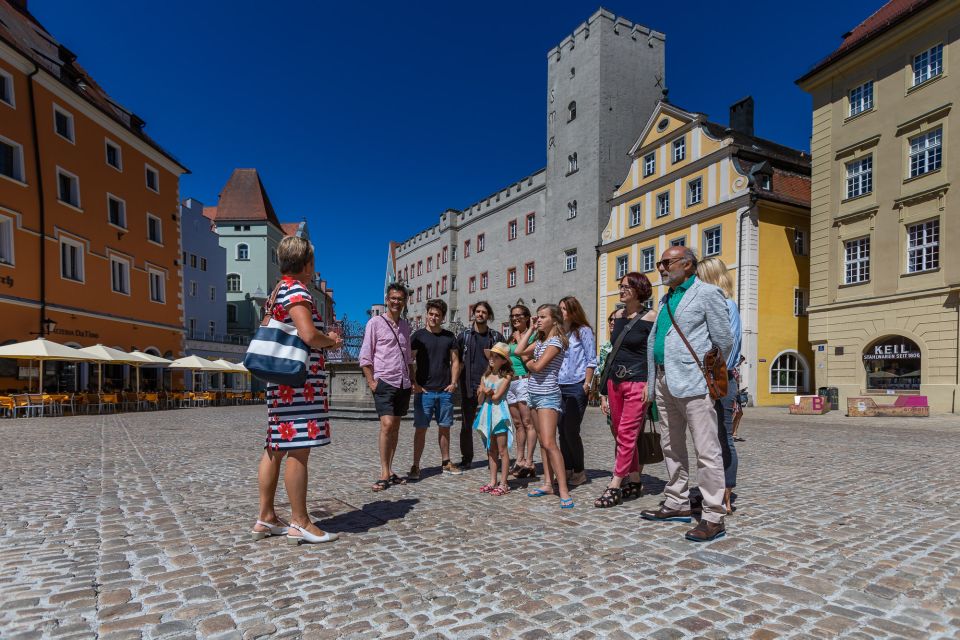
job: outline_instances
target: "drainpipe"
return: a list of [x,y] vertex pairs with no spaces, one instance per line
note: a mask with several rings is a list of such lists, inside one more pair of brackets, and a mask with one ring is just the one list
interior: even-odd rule
[[750,201],[750,205],[745,211],[741,213],[738,222],[738,237],[737,260],[738,269],[737,288],[737,304],[738,308],[742,308],[741,298],[742,294],[743,253],[743,247],[744,237],[742,224],[745,218],[755,210],[757,197],[755,193],[751,192]]
[[46,279],[46,241],[47,237],[45,223],[45,197],[43,185],[41,161],[38,134],[34,89],[34,77],[40,70],[38,65],[34,65],[34,70],[28,76],[28,91],[30,108],[32,136],[34,151],[35,169],[39,210],[40,244],[39,250],[40,270],[40,296],[39,334],[42,338],[45,334],[46,304],[46,289],[45,285]]

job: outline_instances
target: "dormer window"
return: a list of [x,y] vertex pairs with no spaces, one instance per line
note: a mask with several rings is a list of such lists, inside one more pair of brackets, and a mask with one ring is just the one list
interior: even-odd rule
[[577,106],[575,101],[571,101],[568,106],[568,123],[576,119],[576,114]]
[[758,174],[758,182],[761,189],[768,191],[772,190],[772,176],[768,174]]

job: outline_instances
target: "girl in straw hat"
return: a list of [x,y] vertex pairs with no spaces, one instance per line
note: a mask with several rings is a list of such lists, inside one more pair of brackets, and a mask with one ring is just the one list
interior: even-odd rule
[[[508,493],[509,449],[513,442],[514,428],[506,400],[506,396],[513,375],[508,344],[498,342],[484,352],[490,363],[482,379],[477,394],[478,403],[480,407],[472,427],[479,432],[487,451],[490,474],[490,482],[480,488],[481,492],[499,496]],[[498,457],[500,461],[501,482],[497,485]]]

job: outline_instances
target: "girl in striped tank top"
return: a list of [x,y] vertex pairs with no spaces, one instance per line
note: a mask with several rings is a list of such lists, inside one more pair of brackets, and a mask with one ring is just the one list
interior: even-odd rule
[[540,442],[543,467],[543,486],[529,491],[528,497],[541,497],[553,493],[553,476],[556,476],[559,491],[561,508],[568,509],[575,505],[568,492],[565,467],[557,441],[557,426],[561,405],[561,393],[558,379],[568,342],[563,330],[561,314],[558,305],[544,304],[537,309],[537,339],[534,343],[517,348],[516,355],[532,357],[525,365],[531,376],[528,381],[529,405]]

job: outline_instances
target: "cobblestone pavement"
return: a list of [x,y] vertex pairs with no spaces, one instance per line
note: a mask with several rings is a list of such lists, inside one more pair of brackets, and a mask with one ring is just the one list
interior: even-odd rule
[[[334,423],[334,444],[311,455],[310,509],[323,528],[344,533],[335,544],[297,548],[277,538],[252,543],[247,536],[257,510],[255,470],[264,426],[262,406],[1,422],[0,433],[7,443],[0,472],[0,638],[525,638],[807,638],[960,638],[960,520],[957,515],[959,419],[952,418],[877,421],[839,416],[791,417],[781,409],[750,409],[743,422],[738,513],[728,519],[729,537],[700,547],[681,538],[687,525],[642,522],[637,514],[661,500],[663,466],[652,467],[644,481],[652,494],[618,508],[593,509],[612,461],[612,441],[601,416],[591,408],[584,430],[591,481],[573,491],[577,508],[562,512],[554,498],[529,499],[520,489],[500,498],[477,493],[487,474],[479,464],[461,477],[438,475],[435,439],[429,435],[423,481],[375,495],[368,490],[375,471],[375,423]],[[412,429],[404,422],[397,471],[409,468]]]

